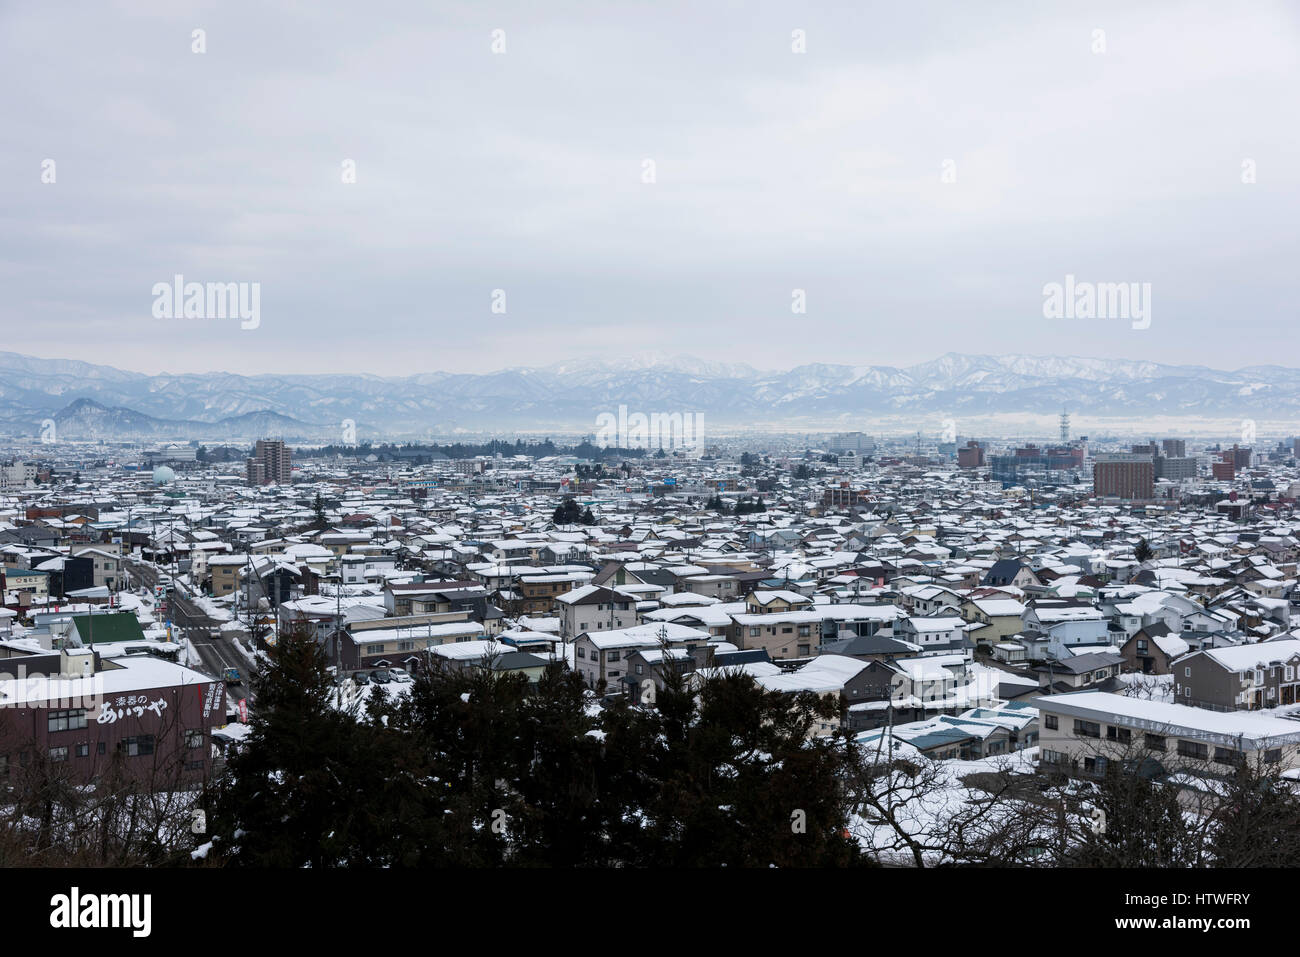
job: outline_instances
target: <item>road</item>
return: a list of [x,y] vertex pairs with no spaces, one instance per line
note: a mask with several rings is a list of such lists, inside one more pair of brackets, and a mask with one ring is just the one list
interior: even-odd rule
[[[238,650],[234,642],[220,637],[222,621],[211,617],[190,599],[181,594],[181,584],[174,582],[168,597],[168,617],[189,641],[201,662],[198,670],[220,680],[227,668],[235,668],[244,679],[243,683],[228,687],[228,698],[236,704],[240,698],[247,698],[250,709],[253,702],[253,695],[249,681],[253,668],[253,661]],[[159,569],[148,563],[130,559],[126,564],[131,577],[151,590],[159,581]]]

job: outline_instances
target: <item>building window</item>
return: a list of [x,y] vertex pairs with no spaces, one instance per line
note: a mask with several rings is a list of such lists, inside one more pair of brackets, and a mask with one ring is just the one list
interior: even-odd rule
[[1180,739],[1178,743],[1177,752],[1180,756],[1201,760],[1208,760],[1208,746],[1204,743],[1182,740]]
[[153,735],[141,735],[123,739],[118,745],[119,750],[130,756],[140,756],[153,755],[155,740]]
[[1052,714],[1044,715],[1044,725],[1046,729],[1053,730],[1059,730],[1059,721],[1057,716]]
[[611,662],[620,661],[620,653],[616,651],[610,651],[607,656],[607,661]]
[[1145,734],[1145,745],[1148,750],[1162,752],[1166,750],[1166,740],[1164,736],[1152,734]]
[[1085,721],[1076,719],[1074,722],[1074,734],[1084,736],[1100,738],[1100,723]]
[[643,665],[639,664],[635,665],[636,670],[636,674],[639,675],[643,674]]
[[586,659],[585,650],[583,647],[579,646],[576,651],[577,658],[582,659]]
[[1264,761],[1267,763],[1277,763],[1281,760],[1282,752],[1280,748],[1267,749],[1264,754]]
[[65,745],[58,747],[54,747],[49,749],[49,757],[52,762],[60,762],[68,760],[68,749]]
[[1125,744],[1128,744],[1131,740],[1131,730],[1126,728],[1121,728],[1114,726],[1107,726],[1107,739]]
[[185,742],[186,749],[195,749],[203,747],[204,741],[204,732],[201,730],[186,731]]
[[1222,764],[1236,764],[1240,759],[1240,753],[1234,749],[1216,746],[1214,753],[1214,762]]
[[86,713],[84,709],[74,709],[70,710],[58,710],[49,712],[47,718],[47,731],[54,732],[69,730],[85,729],[87,725]]
[[75,746],[75,756],[79,758],[89,757],[89,743],[80,743]]

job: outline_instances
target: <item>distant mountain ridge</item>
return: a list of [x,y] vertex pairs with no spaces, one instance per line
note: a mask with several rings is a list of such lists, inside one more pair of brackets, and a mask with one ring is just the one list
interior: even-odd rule
[[515,367],[487,373],[432,372],[402,377],[353,374],[240,375],[223,373],[149,375],[85,362],[0,353],[0,430],[11,435],[37,435],[42,420],[52,417],[70,439],[87,429],[102,437],[249,437],[277,433],[289,438],[338,438],[346,419],[362,434],[408,436],[455,430],[594,430],[597,415],[625,405],[633,412],[701,412],[710,426],[824,430],[851,427],[855,418],[937,415],[960,417],[1013,413],[1052,414],[1067,407],[1073,415],[1300,418],[1300,369],[1261,365],[1230,371],[1145,361],[1071,357],[947,355],[909,367],[806,364],[781,372],[684,356],[646,355],[631,359],[566,361],[541,367]]

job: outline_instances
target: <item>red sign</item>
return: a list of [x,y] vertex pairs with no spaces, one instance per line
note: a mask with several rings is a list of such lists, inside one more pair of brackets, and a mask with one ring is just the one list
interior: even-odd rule
[[241,723],[247,723],[247,699],[240,699],[238,706]]

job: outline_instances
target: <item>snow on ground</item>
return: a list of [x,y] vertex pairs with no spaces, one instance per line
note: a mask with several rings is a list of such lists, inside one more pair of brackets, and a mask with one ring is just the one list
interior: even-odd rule
[[[953,817],[967,809],[971,803],[988,797],[986,792],[963,785],[961,778],[976,773],[993,773],[1004,771],[1015,774],[1032,774],[1036,768],[1037,748],[1029,748],[1009,754],[968,761],[955,760],[939,761],[923,758],[918,759],[939,772],[937,786],[917,790],[909,786],[912,780],[902,771],[892,772],[898,791],[891,799],[898,829],[910,836],[932,843],[943,841]],[[868,811],[867,816],[853,815],[848,829],[863,849],[886,863],[912,867],[915,863],[911,849],[903,843],[894,827],[882,821],[872,820]],[[1014,815],[1018,813],[1015,801],[1003,803],[991,813],[995,815]],[[942,863],[938,852],[926,852],[924,856],[928,865]]]
[[1172,675],[1148,675],[1136,673],[1125,673],[1117,676],[1117,680],[1125,686],[1120,693],[1130,697],[1174,703],[1174,684]]

